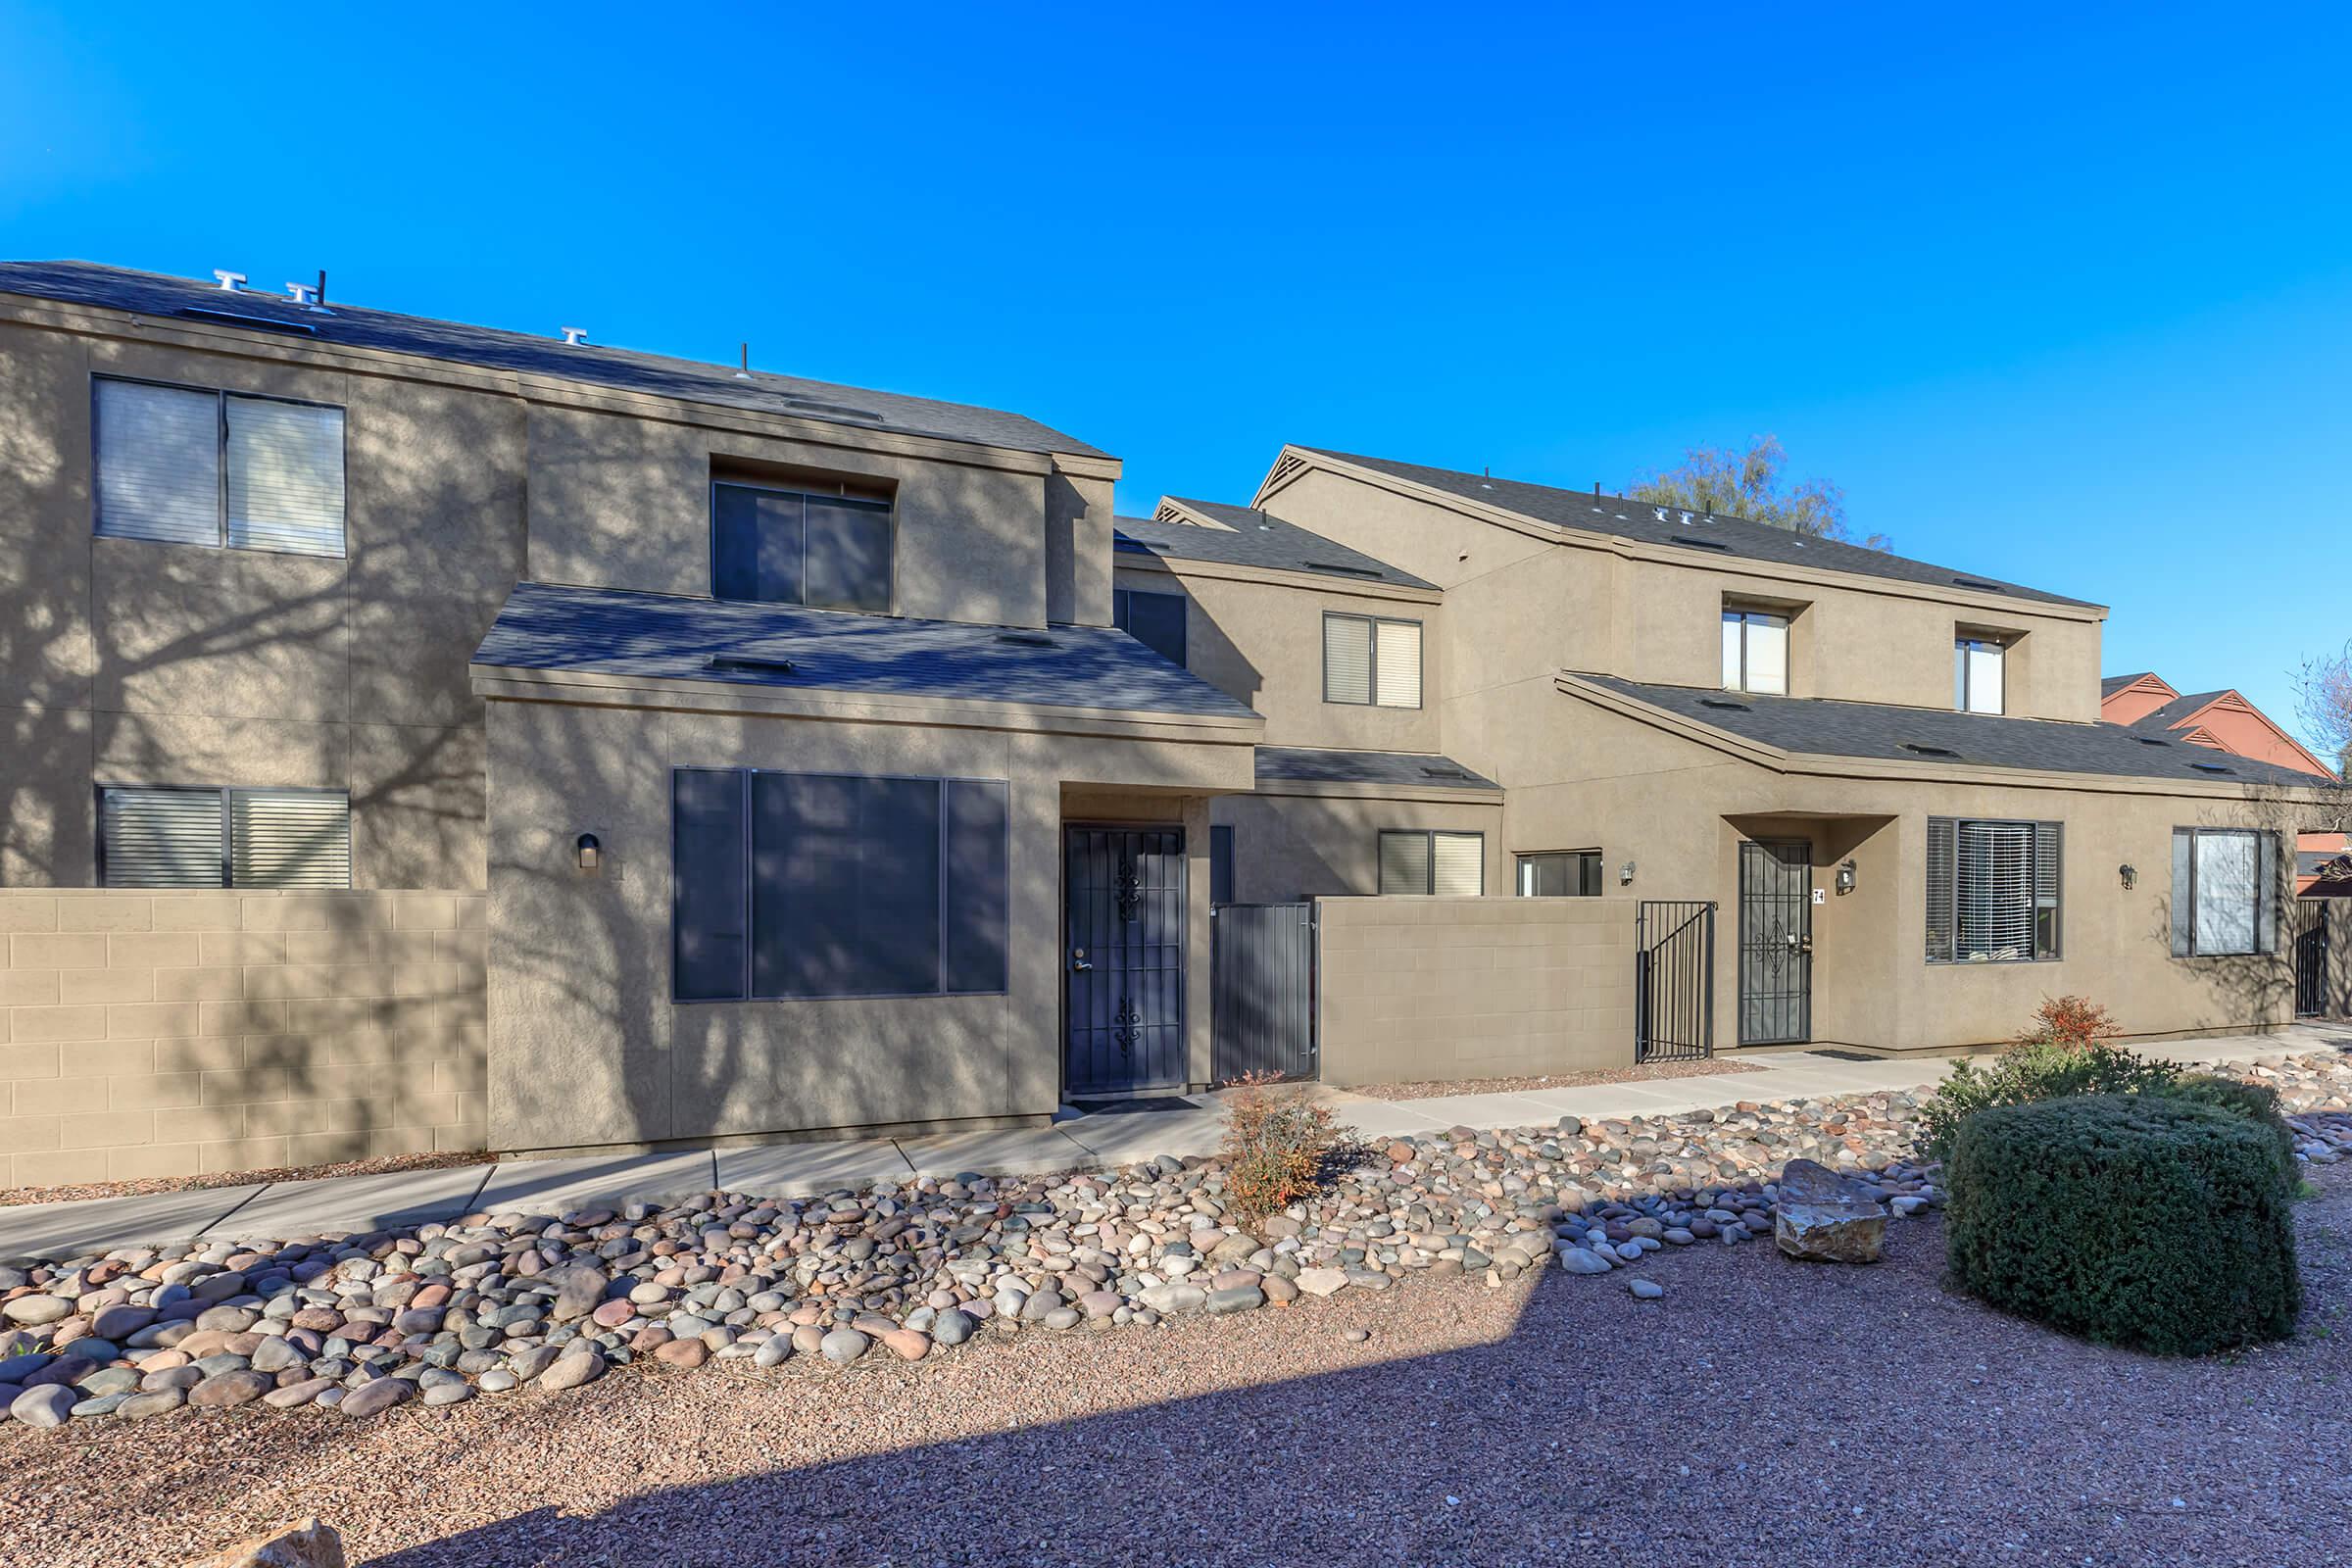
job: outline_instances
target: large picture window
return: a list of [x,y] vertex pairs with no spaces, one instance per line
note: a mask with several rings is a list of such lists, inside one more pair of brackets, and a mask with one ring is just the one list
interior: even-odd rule
[[1113,624],[1178,666],[1187,666],[1187,601],[1185,595],[1145,590],[1115,589],[1113,595]]
[[2180,828],[2173,836],[2172,951],[2176,956],[2242,956],[2277,953],[2278,841],[2274,834],[2252,830]]
[[326,406],[101,377],[94,382],[93,409],[96,485],[95,533],[106,537],[334,557],[345,554],[344,410]]
[[2048,960],[2061,956],[2062,826],[2054,822],[1932,818],[1929,823],[1926,955],[1929,960],[1966,962]]
[[112,887],[215,887],[340,889],[352,886],[348,795],[335,790],[103,786],[98,791],[98,858],[101,885]]
[[1788,615],[1758,611],[1727,609],[1722,613],[1722,684],[1725,689],[1748,693],[1786,695],[1788,688],[1788,647],[1789,623]]
[[1476,897],[1484,894],[1483,833],[1417,830],[1392,830],[1379,833],[1378,846],[1380,892],[1383,896],[1410,895]]
[[1414,709],[1422,707],[1422,626],[1421,622],[1328,612],[1324,619],[1325,696],[1326,703]]
[[688,768],[673,773],[673,993],[679,1002],[1003,993],[1007,981],[1008,790],[1004,781],[892,777]]
[[712,595],[721,599],[885,612],[892,611],[892,508],[888,501],[720,481],[712,483]]

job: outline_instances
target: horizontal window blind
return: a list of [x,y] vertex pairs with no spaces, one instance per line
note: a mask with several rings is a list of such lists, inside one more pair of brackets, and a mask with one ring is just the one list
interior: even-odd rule
[[343,556],[345,549],[344,415],[340,409],[230,396],[226,400],[227,494],[227,543],[233,547],[325,556]]
[[1361,617],[1327,615],[1324,622],[1325,665],[1325,701],[1342,704],[1369,704],[1372,700],[1372,621]]
[[1429,833],[1416,831],[1400,832],[1380,833],[1378,843],[1380,893],[1385,896],[1427,895],[1432,887],[1432,848]]
[[1434,893],[1447,897],[1475,897],[1483,895],[1483,835],[1471,833],[1441,833],[1434,834]]
[[2061,956],[2063,827],[2057,822],[1959,820],[1932,817],[1928,823],[1926,955],[1929,961],[2021,961]]
[[216,393],[103,379],[95,382],[96,533],[106,536],[206,546],[220,545],[220,399]]
[[237,887],[310,889],[339,889],[351,886],[351,867],[348,797],[340,792],[281,790],[234,789],[227,792],[231,879]]
[[1396,708],[1419,708],[1422,704],[1422,628],[1419,623],[1384,620],[1377,622],[1374,666],[1376,679],[1375,702],[1380,706]]
[[99,853],[104,885],[112,887],[222,887],[224,851],[221,800],[219,790],[161,789],[109,787],[100,791]]
[[1938,818],[1929,821],[1927,864],[1926,869],[1927,899],[1926,957],[1932,961],[1950,961],[1955,956],[1956,821]]

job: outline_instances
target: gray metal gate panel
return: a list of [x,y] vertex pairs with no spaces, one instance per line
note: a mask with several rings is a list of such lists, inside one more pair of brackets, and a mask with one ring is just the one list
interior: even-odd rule
[[1715,905],[1712,901],[1641,901],[1637,906],[1636,1000],[1637,1061],[1692,1059],[1711,1056],[1714,1018]]
[[1315,1030],[1315,932],[1313,905],[1298,903],[1274,905],[1227,905],[1216,907],[1212,917],[1213,1075],[1221,1083],[1253,1073],[1273,1073],[1286,1078],[1312,1078],[1318,1070]]
[[1185,1010],[1186,861],[1182,829],[1070,828],[1065,834],[1066,977],[1065,1095],[1099,1095],[1182,1086],[1187,1082]]
[[1740,844],[1739,997],[1740,1045],[1801,1043],[1810,1039],[1811,917],[1812,873],[1810,844],[1800,840],[1750,840]]
[[2328,1010],[2328,981],[2329,966],[2329,935],[2328,906],[2317,900],[2298,900],[2293,906],[2293,943],[2296,1017],[2324,1016]]

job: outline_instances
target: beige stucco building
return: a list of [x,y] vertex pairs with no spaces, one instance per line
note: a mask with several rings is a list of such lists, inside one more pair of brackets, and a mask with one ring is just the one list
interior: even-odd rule
[[[2293,1006],[2275,834],[2292,831],[2310,783],[2152,745],[2097,722],[2100,607],[1733,520],[1292,446],[1247,507],[1168,500],[1152,519],[1112,517],[1116,459],[1020,416],[80,264],[0,265],[0,675],[15,693],[0,757],[1,1148],[24,1182],[463,1145],[539,1151],[1037,1120],[1067,1099],[1195,1087],[1228,1071],[1250,1018],[1217,990],[1213,908],[1388,895],[1396,918],[1350,915],[1308,980],[1327,1078],[1559,1069],[1681,1051],[1809,1041],[1898,1051],[2002,1039],[2046,992],[2095,995],[2140,1034],[2278,1023]],[[372,1063],[427,1062],[399,1115],[369,1109]],[[291,906],[309,937],[267,941]]]

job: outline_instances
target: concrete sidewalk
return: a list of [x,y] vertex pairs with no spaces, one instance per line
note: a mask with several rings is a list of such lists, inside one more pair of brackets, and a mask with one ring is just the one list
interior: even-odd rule
[[[637,1200],[667,1202],[718,1188],[784,1199],[962,1171],[1010,1176],[1113,1166],[1166,1154],[1180,1157],[1212,1153],[1222,1139],[1226,1109],[1216,1095],[1177,1101],[1176,1108],[1070,1115],[1050,1127],[848,1142],[784,1144],[641,1154],[510,1160],[450,1168],[0,1208],[0,1258],[74,1255],[126,1246],[205,1240],[278,1239],[326,1231],[361,1232],[497,1211],[554,1213]],[[1432,1133],[1457,1126],[1485,1129],[1548,1125],[1567,1114],[1589,1119],[1669,1114],[1727,1105],[1932,1087],[1955,1058],[1847,1060],[1813,1050],[1740,1059],[1760,1070],[1548,1090],[1387,1102],[1318,1085],[1313,1091],[1351,1127],[1372,1138]],[[2221,1037],[2145,1046],[2141,1053],[2177,1061],[2224,1062],[2317,1049],[2345,1032],[2302,1025],[2275,1035]]]

